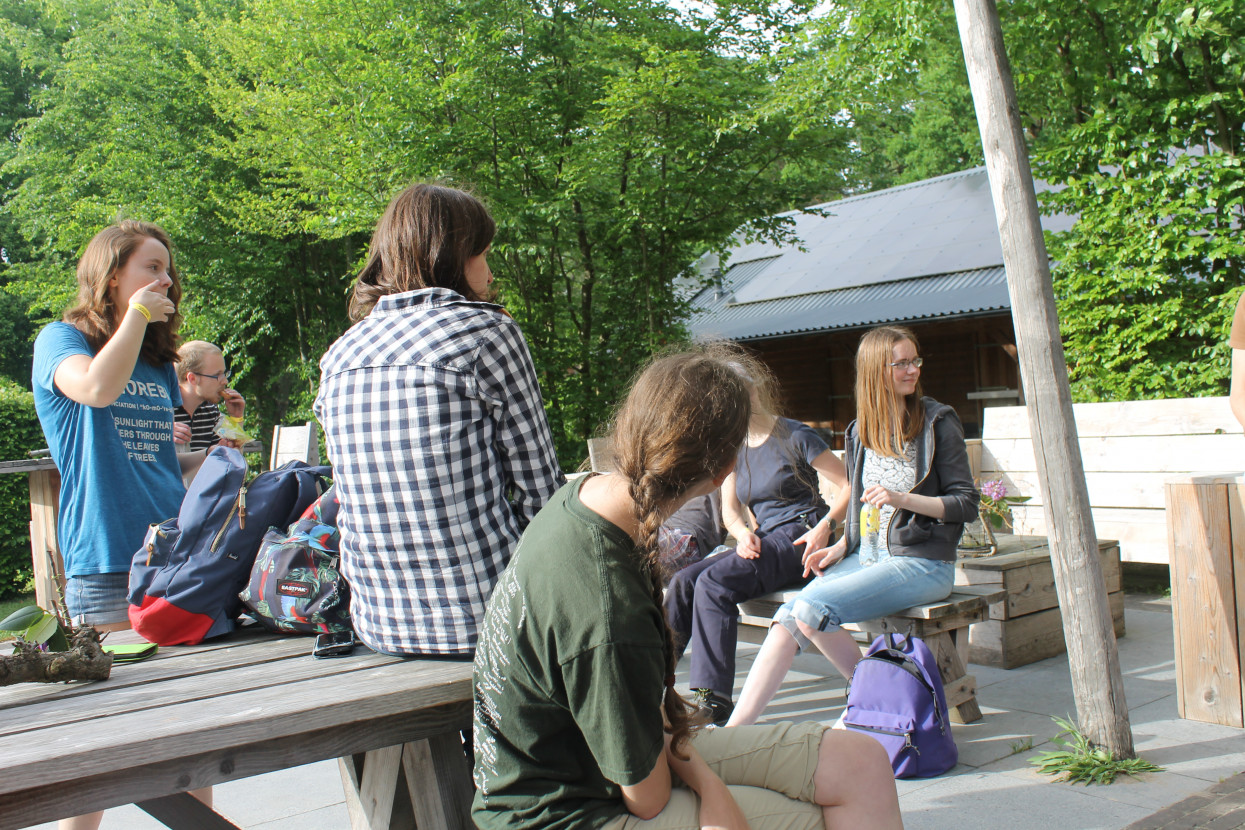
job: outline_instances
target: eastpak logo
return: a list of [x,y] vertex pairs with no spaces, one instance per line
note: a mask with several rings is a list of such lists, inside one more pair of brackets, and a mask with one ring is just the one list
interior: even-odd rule
[[293,580],[283,580],[278,582],[277,589],[277,594],[298,598],[302,598],[310,596],[312,591],[312,586],[304,582]]

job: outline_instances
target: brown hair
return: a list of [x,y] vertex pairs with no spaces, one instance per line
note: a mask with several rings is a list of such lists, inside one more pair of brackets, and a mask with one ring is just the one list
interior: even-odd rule
[[[698,482],[718,476],[730,465],[746,436],[751,407],[747,385],[730,363],[740,352],[735,346],[717,343],[655,359],[636,379],[616,418],[613,437],[617,473],[627,480],[640,528],[638,549],[651,582],[652,598],[663,621],[661,569],[658,563],[658,529],[670,512],[671,504]],[[676,657],[674,637],[667,624],[665,650],[667,669],[664,710],[675,754],[681,753],[691,729],[689,706],[673,688]]]
[[861,338],[856,357],[856,395],[858,433],[863,446],[882,456],[901,457],[905,445],[919,434],[924,425],[924,410],[921,403],[922,392],[919,380],[913,393],[902,400],[894,392],[892,363],[894,346],[905,339],[919,350],[918,340],[909,328],[898,326],[882,326],[869,331]]
[[419,183],[410,186],[393,198],[378,223],[371,242],[367,261],[357,276],[350,303],[350,318],[357,322],[366,316],[382,296],[431,287],[447,288],[473,300],[489,300],[472,293],[465,276],[467,260],[486,252],[493,239],[496,227],[484,204],[468,192],[433,184]]
[[[161,243],[169,253],[168,277],[172,280],[167,295],[176,308],[180,306],[182,291],[174,262],[172,246],[166,233],[157,225],[136,220],[123,220],[100,231],[87,245],[77,265],[78,302],[65,311],[62,319],[84,334],[92,351],[98,352],[116,332],[119,316],[108,284],[119,269],[125,266],[144,238],[152,238]],[[142,359],[153,366],[177,361],[178,329],[182,321],[181,311],[175,311],[168,321],[147,324],[140,353]]]

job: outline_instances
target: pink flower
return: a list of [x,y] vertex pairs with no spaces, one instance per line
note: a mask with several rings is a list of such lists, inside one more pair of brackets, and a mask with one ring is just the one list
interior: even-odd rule
[[1001,502],[1007,497],[1007,488],[1002,480],[992,480],[981,483],[981,494],[987,498],[994,502]]

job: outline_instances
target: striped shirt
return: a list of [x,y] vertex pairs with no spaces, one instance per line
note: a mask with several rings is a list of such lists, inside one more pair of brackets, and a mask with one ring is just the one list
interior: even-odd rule
[[356,632],[368,646],[391,654],[470,655],[488,598],[527,524],[563,482],[530,355],[516,323],[493,304],[470,301],[442,287],[384,296],[369,314],[332,345],[321,361],[322,379],[314,410],[323,426],[340,498],[342,570],[352,589],[351,613]]
[[185,423],[190,425],[192,434],[189,444],[189,451],[202,450],[215,445],[221,440],[216,432],[216,428],[220,415],[218,405],[204,401],[200,404],[193,413],[189,413],[181,406],[177,406],[174,410],[174,419],[176,423]]

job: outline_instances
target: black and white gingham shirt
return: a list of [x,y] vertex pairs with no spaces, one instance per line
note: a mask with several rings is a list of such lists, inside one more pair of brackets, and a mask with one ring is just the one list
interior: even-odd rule
[[341,503],[339,518],[343,572],[352,589],[352,618],[359,637],[374,650],[406,654],[471,654],[493,584],[508,562],[523,529],[563,481],[530,356],[517,324],[492,304],[469,301],[449,289],[433,288],[382,297],[370,314],[333,344],[321,361],[322,379],[314,409],[324,429]]

